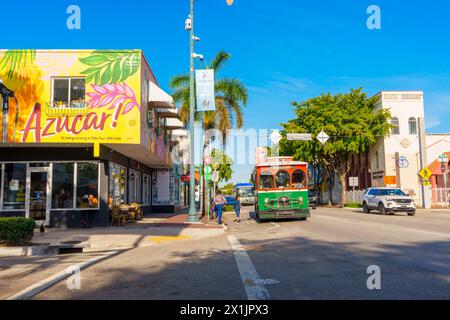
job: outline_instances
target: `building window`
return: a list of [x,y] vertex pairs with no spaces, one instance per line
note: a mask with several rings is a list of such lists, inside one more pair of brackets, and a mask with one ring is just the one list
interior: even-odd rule
[[73,208],[74,182],[74,163],[53,163],[52,188],[52,207],[57,209],[62,208]]
[[98,163],[78,163],[77,166],[76,202],[76,208],[98,208]]
[[25,194],[26,172],[26,163],[4,163],[3,186],[3,210],[21,210],[25,209]]
[[127,173],[127,169],[124,167],[110,162],[110,168],[109,191],[109,199],[108,201],[109,205],[119,205],[122,203],[126,203],[126,195]]
[[52,78],[52,107],[62,107],[85,108],[85,78]]
[[130,172],[129,179],[129,201],[130,203],[137,202],[141,203],[141,173],[137,171],[131,169],[129,172]]
[[417,123],[416,118],[412,117],[411,117],[409,119],[409,134],[413,135],[417,135]]
[[391,129],[392,134],[397,135],[401,134],[400,133],[399,126],[399,119],[397,117],[393,117],[395,118],[392,118],[392,122],[391,122],[393,126],[392,131]]
[[142,203],[145,204],[150,204],[150,193],[151,187],[150,182],[151,184],[151,179],[150,175],[144,174],[143,173],[143,177],[142,196]]

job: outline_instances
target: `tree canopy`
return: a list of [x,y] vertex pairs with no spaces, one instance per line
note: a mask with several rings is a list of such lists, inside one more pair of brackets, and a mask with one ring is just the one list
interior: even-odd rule
[[[377,137],[383,137],[387,135],[391,126],[389,122],[391,116],[389,110],[375,107],[376,97],[368,98],[366,94],[360,89],[351,89],[349,93],[341,94],[325,94],[300,102],[292,102],[296,117],[282,124],[283,129],[282,133],[284,137],[280,142],[280,154],[294,156],[295,159],[305,161],[327,169],[338,175],[341,187],[341,205],[345,200],[346,183],[345,178],[350,168],[348,160],[351,154],[365,153],[371,145],[376,142]],[[287,141],[286,133],[311,133],[314,138],[323,130],[331,137],[323,146],[316,138],[310,141]]]

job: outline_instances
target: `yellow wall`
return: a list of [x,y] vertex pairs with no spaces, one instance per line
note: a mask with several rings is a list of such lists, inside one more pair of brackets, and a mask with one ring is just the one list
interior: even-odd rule
[[[140,144],[141,71],[142,51],[136,50],[0,50],[0,78],[7,87],[15,92],[19,106],[19,111],[16,126],[16,103],[11,99],[8,117],[8,138],[6,142],[29,143],[122,143]],[[78,109],[51,106],[52,79],[56,77],[84,77],[86,81],[86,89],[85,106]],[[0,124],[4,120],[0,113]]]

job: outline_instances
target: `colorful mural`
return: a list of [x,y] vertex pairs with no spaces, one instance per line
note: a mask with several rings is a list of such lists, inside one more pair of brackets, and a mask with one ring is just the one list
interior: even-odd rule
[[[136,50],[0,50],[0,78],[5,86],[14,91],[17,99],[9,99],[7,114],[7,139],[3,143],[125,143],[140,144],[141,72],[142,51]],[[3,123],[3,115],[0,113],[0,123]],[[2,125],[0,137],[3,137]]]

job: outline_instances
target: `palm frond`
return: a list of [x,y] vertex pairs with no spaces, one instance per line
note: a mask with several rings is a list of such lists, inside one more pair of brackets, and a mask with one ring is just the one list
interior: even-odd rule
[[172,93],[172,97],[176,103],[185,103],[189,105],[190,94],[190,90],[189,87],[183,87],[179,89]]
[[215,86],[215,91],[224,94],[222,95],[235,99],[233,100],[241,101],[244,106],[246,106],[248,99],[248,93],[246,88],[240,80],[232,78],[225,78],[216,81]]
[[231,122],[230,115],[229,111],[224,102],[223,99],[219,98],[220,99],[216,99],[216,114],[217,128],[224,134],[226,134],[226,131],[232,127]]
[[215,56],[211,62],[209,66],[210,69],[214,69],[216,74],[222,68],[226,62],[231,56],[227,52],[223,51],[219,51]]
[[185,87],[185,86],[189,87],[189,84],[190,78],[188,74],[181,74],[173,77],[171,79],[169,83],[169,87],[173,89],[176,89],[181,87]]

